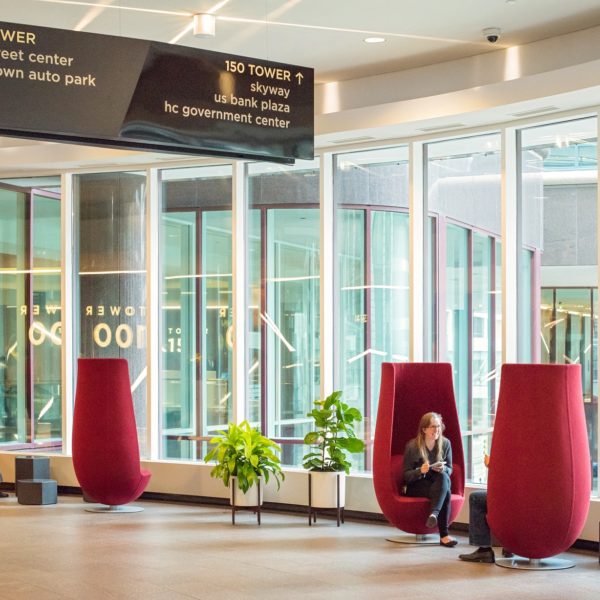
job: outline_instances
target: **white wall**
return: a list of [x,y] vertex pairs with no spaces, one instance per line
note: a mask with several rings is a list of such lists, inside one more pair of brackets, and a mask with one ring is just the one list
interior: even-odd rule
[[568,34],[470,57],[391,73],[319,85],[315,90],[315,134],[321,147],[340,138],[353,138],[367,135],[385,139],[410,135],[421,135],[426,129],[451,123],[464,127],[504,121],[526,116],[527,111],[555,106],[557,111],[598,104],[600,95],[600,26]]

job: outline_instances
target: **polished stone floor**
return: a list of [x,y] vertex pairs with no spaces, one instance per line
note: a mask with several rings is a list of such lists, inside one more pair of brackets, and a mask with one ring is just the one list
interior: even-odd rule
[[332,520],[320,518],[316,526],[308,527],[306,517],[281,513],[264,513],[260,528],[252,512],[238,512],[235,526],[231,525],[231,512],[225,508],[143,501],[135,503],[146,510],[133,514],[97,514],[83,511],[86,506],[78,496],[60,496],[57,506],[21,506],[12,495],[0,501],[0,598],[9,600],[102,599],[178,600],[183,599],[321,599],[332,600],[387,599],[530,599],[600,598],[600,568],[596,553],[571,552],[565,555],[577,563],[574,569],[547,572],[515,571],[492,565],[468,564],[458,561],[458,553],[470,551],[465,538],[459,535],[460,544],[451,550],[437,546],[420,547],[397,545],[384,540],[395,531],[386,525],[348,521],[338,529]]

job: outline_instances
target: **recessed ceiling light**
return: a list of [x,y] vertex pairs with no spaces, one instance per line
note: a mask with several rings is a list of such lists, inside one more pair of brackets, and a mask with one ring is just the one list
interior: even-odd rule
[[465,127],[465,124],[460,123],[456,122],[457,123],[448,123],[448,124],[432,126],[420,128],[418,130],[426,133],[433,132],[442,131],[451,129],[455,129]]
[[364,38],[364,42],[367,43],[373,43],[371,44],[378,43],[382,43],[386,41],[384,37],[366,37],[368,38]]
[[510,113],[510,116],[517,117],[525,117],[530,116],[552,112],[561,110],[556,106],[550,105],[548,106],[540,107],[528,110],[521,111],[513,113]]
[[360,137],[346,138],[334,140],[331,140],[331,143],[336,144],[345,144],[356,143],[366,141],[374,140],[377,138],[370,136],[358,136]]

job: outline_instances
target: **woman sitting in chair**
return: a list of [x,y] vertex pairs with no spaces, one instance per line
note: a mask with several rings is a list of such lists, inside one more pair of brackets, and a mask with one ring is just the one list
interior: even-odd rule
[[409,441],[405,448],[403,470],[407,496],[429,498],[431,505],[431,513],[427,519],[426,526],[430,528],[438,526],[440,535],[440,545],[447,547],[454,547],[458,541],[450,537],[448,532],[451,490],[450,475],[452,471],[452,453],[450,441],[442,435],[444,427],[441,415],[430,411],[421,417],[417,437]]

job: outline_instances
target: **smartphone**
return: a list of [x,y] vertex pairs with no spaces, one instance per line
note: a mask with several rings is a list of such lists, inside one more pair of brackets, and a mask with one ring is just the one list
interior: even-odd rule
[[430,464],[430,468],[438,468],[446,464],[446,461],[440,461]]

